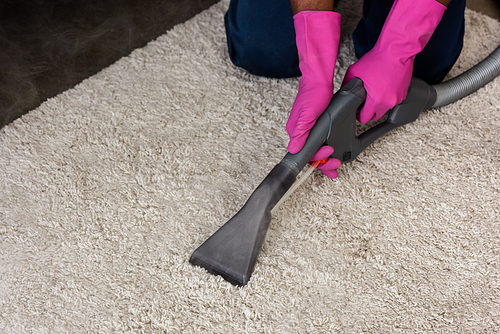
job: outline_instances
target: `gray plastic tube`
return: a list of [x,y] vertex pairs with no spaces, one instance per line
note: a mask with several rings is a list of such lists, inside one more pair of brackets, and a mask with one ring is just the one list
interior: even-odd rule
[[500,45],[487,57],[477,65],[465,72],[445,82],[431,86],[435,89],[437,98],[431,108],[435,108],[447,105],[456,101],[472,93],[488,83],[500,74]]

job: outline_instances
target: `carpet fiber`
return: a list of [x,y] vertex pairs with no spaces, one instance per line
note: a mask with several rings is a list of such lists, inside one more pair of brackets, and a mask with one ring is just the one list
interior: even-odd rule
[[[298,86],[298,79],[275,80],[253,76],[231,65],[228,57],[222,17],[229,2],[223,1],[64,93],[52,99],[0,131],[0,332],[5,333],[58,333],[62,332],[269,333],[450,332],[491,333],[500,331],[500,82],[499,78],[468,97],[449,106],[424,112],[416,122],[400,128],[374,143],[353,162],[340,167],[338,180],[329,179],[316,171],[279,210],[273,221],[252,279],[245,288],[238,288],[188,263],[190,253],[238,210],[262,179],[286,153],[287,135],[284,126]],[[500,44],[499,22],[468,10],[465,48],[451,75],[456,75],[475,64]],[[355,60],[349,37],[361,12],[361,1],[351,8],[342,0],[343,30],[335,81],[338,88],[348,65]]]

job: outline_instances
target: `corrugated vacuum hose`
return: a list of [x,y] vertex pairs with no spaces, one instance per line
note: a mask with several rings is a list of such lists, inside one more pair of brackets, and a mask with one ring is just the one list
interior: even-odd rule
[[438,84],[432,86],[436,92],[436,102],[430,107],[435,108],[447,105],[456,101],[474,92],[488,83],[498,76],[500,73],[500,45],[486,58],[475,66],[467,71],[445,82]]

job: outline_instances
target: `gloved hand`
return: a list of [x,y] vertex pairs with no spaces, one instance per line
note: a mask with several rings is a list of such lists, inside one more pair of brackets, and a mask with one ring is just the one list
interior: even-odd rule
[[412,77],[414,57],[422,51],[429,40],[441,19],[446,9],[444,5],[435,0],[395,0],[390,12],[385,22],[379,37],[374,47],[349,68],[343,81],[343,85],[355,77],[359,78],[363,81],[367,94],[366,101],[357,119],[362,123],[366,123],[370,120],[378,120],[389,110],[404,100]]
[[[302,75],[299,85],[299,90],[291,111],[286,127],[290,140],[287,151],[294,154],[300,151],[304,145],[311,129],[320,115],[324,112],[333,95],[333,80],[340,36],[340,25],[341,15],[335,12],[325,11],[302,11],[294,15],[294,23],[296,34],[296,41],[299,58],[299,65]],[[340,165],[340,161],[336,159],[330,159],[327,163],[317,166],[326,175],[332,178],[337,176],[336,170]],[[316,161],[330,156],[333,152],[333,147],[324,146],[314,156],[312,160]]]
[[333,147],[325,145],[321,147],[315,155],[311,158],[310,165],[315,161],[319,161],[329,157],[328,162],[324,163],[320,163],[316,168],[320,170],[328,177],[333,179],[338,176],[337,170],[341,164],[341,160],[334,158],[329,158],[332,153],[334,151]]

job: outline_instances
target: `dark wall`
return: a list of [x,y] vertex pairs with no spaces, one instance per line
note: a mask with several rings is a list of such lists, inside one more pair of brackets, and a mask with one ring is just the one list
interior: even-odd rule
[[185,21],[219,0],[29,0],[1,0],[0,5],[0,127],[4,126],[30,110],[35,108],[42,102],[75,85],[139,47],[162,34],[173,26]]

